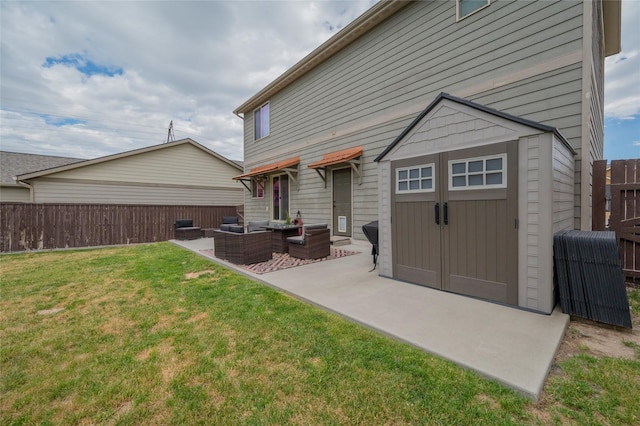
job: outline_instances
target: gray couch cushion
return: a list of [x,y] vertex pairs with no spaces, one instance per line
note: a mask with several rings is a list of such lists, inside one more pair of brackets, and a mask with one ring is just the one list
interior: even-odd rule
[[238,224],[239,222],[238,218],[235,216],[223,216],[222,220],[222,224]]
[[249,221],[247,225],[247,231],[249,232],[260,231],[264,230],[263,228],[269,225],[269,220],[265,220],[261,221]]
[[228,231],[230,230],[230,226],[232,225],[229,224],[223,224],[220,226],[220,230],[224,231]]
[[304,237],[302,236],[292,236],[294,237],[289,237],[288,236],[287,241],[289,244],[293,244],[304,245]]
[[234,224],[230,225],[229,230],[230,232],[242,234],[244,233],[244,227],[241,225],[232,225]]

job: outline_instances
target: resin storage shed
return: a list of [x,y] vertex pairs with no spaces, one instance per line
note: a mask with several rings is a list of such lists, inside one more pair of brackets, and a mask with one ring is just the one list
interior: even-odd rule
[[556,231],[574,229],[574,150],[557,129],[495,110],[442,92],[377,158],[379,182],[379,262],[381,275],[408,282],[550,314],[555,304],[553,278],[553,236]]

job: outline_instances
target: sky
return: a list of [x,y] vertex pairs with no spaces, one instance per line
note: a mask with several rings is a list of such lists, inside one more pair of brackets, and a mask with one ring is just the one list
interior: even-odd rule
[[[172,120],[175,139],[190,138],[231,159],[242,160],[243,121],[233,114],[233,110],[373,5],[376,0],[346,1],[16,1],[1,0],[0,5],[0,150],[81,158],[93,158],[158,144],[167,141],[169,124]],[[605,106],[605,159],[640,158],[640,30],[640,0],[623,0],[622,53],[606,59]]]

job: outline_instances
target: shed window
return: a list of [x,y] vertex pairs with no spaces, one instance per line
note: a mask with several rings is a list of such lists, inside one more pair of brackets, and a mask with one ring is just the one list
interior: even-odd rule
[[457,14],[457,20],[462,19],[482,9],[490,4],[490,0],[457,0],[456,4]]
[[457,160],[449,160],[449,190],[463,190],[476,189],[503,188],[507,187],[506,177],[507,165],[506,153],[501,155]]
[[429,164],[396,169],[396,193],[427,192],[434,192],[435,190],[434,163]]
[[270,118],[270,112],[269,103],[267,103],[254,111],[254,118],[255,140],[260,139],[269,135],[270,130],[270,126],[269,122]]

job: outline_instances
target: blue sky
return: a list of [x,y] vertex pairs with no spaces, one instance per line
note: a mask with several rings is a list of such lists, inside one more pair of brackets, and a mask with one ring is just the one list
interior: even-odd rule
[[[4,150],[83,158],[92,158],[165,142],[169,123],[173,120],[176,139],[191,138],[232,159],[243,160],[242,121],[231,113],[234,109],[374,4],[375,0],[341,1],[20,1],[2,0],[0,4],[0,37],[1,49],[0,86],[0,149]],[[640,157],[640,30],[640,1],[623,0],[622,27],[622,52],[605,60],[605,159]]]
[[57,65],[61,65],[74,68],[82,74],[88,77],[96,75],[102,75],[110,77],[123,74],[122,68],[118,67],[96,64],[89,59],[87,53],[77,54],[69,54],[56,57],[47,57],[42,66],[49,68]]
[[640,158],[640,115],[633,115],[626,118],[605,118],[605,137],[604,158],[608,160],[636,158]]

